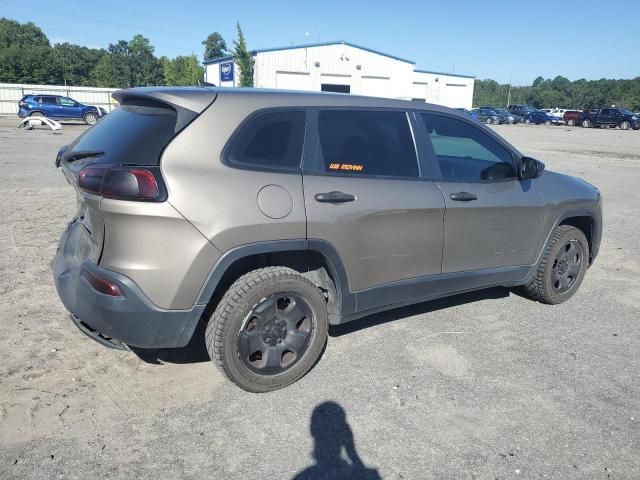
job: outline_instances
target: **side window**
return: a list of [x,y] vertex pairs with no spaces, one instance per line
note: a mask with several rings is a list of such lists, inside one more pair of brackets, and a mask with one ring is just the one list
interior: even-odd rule
[[600,113],[603,115],[611,115],[611,112],[613,112],[609,109],[602,109]]
[[288,169],[300,169],[303,148],[306,117],[306,111],[275,111],[258,114],[249,120],[234,139],[226,159],[229,163],[248,167]]
[[518,176],[514,167],[511,153],[479,128],[468,123],[454,118],[430,114],[420,114],[432,143],[443,180],[472,182],[501,180]]
[[42,98],[41,96],[42,102],[40,103],[50,105],[55,105],[57,104],[56,99],[56,97],[49,97],[43,96]]
[[419,173],[415,149],[406,113],[394,111],[319,110],[318,129],[321,150],[318,160],[318,167],[320,171],[366,176],[418,177]]
[[58,104],[62,106],[68,106],[72,107],[75,106],[75,102],[72,100],[68,98],[64,97],[58,97]]

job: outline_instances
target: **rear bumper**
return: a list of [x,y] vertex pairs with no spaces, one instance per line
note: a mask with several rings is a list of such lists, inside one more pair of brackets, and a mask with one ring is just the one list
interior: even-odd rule
[[[57,253],[52,265],[56,289],[63,304],[72,315],[77,326],[91,337],[102,343],[108,342],[114,346],[121,344],[144,348],[173,348],[184,347],[189,342],[204,310],[205,305],[197,305],[188,310],[170,310],[162,309],[153,304],[133,281],[124,275],[102,268],[86,258],[87,247],[87,234],[80,222],[72,222],[61,238]],[[114,283],[119,287],[123,295],[118,298],[95,291],[83,275],[85,271]]]

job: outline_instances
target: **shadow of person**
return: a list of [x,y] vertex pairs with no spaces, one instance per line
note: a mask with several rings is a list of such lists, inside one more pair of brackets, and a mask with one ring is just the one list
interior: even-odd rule
[[[326,401],[316,406],[312,414],[310,429],[314,442],[313,455],[316,463],[297,474],[292,480],[341,480],[345,479],[362,480],[382,480],[376,469],[370,469],[365,467],[356,450],[352,431],[346,420],[346,413],[340,405],[331,401]],[[346,457],[343,457],[343,450]]]

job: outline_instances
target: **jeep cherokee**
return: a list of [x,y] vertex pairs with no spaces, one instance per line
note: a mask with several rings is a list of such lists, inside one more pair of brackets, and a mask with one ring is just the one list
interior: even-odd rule
[[445,107],[405,101],[332,94],[220,88],[140,88],[119,91],[112,96],[122,105],[59,152],[55,161],[77,193],[78,212],[63,233],[53,265],[56,288],[77,327],[97,341],[121,348],[174,348],[187,346],[200,321],[206,324],[203,340],[213,361],[228,378],[247,391],[264,392],[288,386],[309,371],[322,353],[329,327],[384,310],[477,289],[495,286],[522,287],[532,299],[556,305],[573,296],[598,252],[602,228],[600,191],[577,178],[545,171],[542,162],[522,155],[499,135],[463,114]]

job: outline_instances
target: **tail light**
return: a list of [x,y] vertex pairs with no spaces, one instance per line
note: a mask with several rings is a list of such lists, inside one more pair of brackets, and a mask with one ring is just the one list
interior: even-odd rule
[[78,185],[81,190],[108,198],[123,200],[137,201],[160,202],[166,200],[166,190],[158,167],[136,167],[130,166],[102,167],[91,165],[80,170],[78,177]]
[[89,283],[95,290],[103,294],[115,297],[119,297],[123,296],[123,294],[119,287],[114,283],[106,279],[98,277],[86,270],[82,271],[82,275]]
[[28,104],[24,101],[20,100],[18,103],[19,107],[26,107]]

